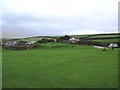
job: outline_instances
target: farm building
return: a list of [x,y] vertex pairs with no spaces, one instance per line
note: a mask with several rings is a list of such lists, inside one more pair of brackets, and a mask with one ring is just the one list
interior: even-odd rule
[[13,46],[18,42],[15,41],[7,41],[2,44],[4,46],[2,47],[9,48]]
[[36,43],[35,45],[36,41],[26,42],[22,41],[18,42],[12,41],[6,41],[8,42],[4,43],[3,47],[4,47],[8,49],[17,50],[22,50],[31,49],[36,47]]
[[31,49],[37,47],[37,41],[29,41],[31,42],[27,42],[26,45],[26,49]]
[[29,42],[26,43],[30,45],[32,44],[36,44],[38,42],[36,41],[31,41]]
[[6,43],[5,41],[3,45],[6,46],[13,46],[18,42],[14,41],[6,41]]
[[18,42],[14,45],[13,49],[18,50],[25,50],[26,48],[26,42]]
[[7,41],[3,43],[3,47],[8,49],[17,50],[21,50],[25,49],[26,46],[25,43],[21,42],[11,41]]
[[74,37],[73,37],[69,39],[69,42],[72,43],[78,43],[80,40]]
[[118,48],[118,44],[116,43],[111,43],[107,46],[110,48]]

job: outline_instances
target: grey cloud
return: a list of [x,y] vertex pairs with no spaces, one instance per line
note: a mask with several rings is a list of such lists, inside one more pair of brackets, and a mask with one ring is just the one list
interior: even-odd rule
[[37,18],[31,15],[19,14],[11,14],[7,13],[9,14],[6,13],[2,15],[2,20],[7,24],[16,24],[22,22],[22,21],[27,22],[43,22],[42,18],[40,19]]
[[87,30],[94,30],[96,32],[112,32],[117,31],[117,17],[114,16],[117,16],[113,14],[113,17],[112,15],[108,17],[106,16],[108,15],[100,14],[95,14],[90,16],[86,16],[70,17],[59,17],[55,16],[49,17],[37,17],[32,15],[16,14],[11,14],[7,13],[9,14],[4,14],[2,19],[4,23],[2,24],[3,26],[3,36],[6,37],[24,37],[28,36],[43,35],[59,35],[70,34],[68,33],[77,31],[81,32],[81,33],[85,31],[87,34]]

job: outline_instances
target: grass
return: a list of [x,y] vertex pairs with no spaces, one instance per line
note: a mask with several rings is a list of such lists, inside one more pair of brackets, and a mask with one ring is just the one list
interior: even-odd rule
[[118,85],[118,50],[114,50],[102,51],[101,49],[97,49],[89,46],[83,46],[67,47],[63,45],[62,47],[55,47],[58,43],[54,44],[54,46],[52,47],[49,47],[53,45],[49,43],[50,44],[44,45],[41,47],[35,49],[29,50],[21,50],[15,51],[3,49],[3,88],[116,88]]
[[93,40],[91,41],[103,42],[111,42],[109,43],[114,42],[119,42],[119,40],[117,39],[103,39],[99,40]]
[[102,38],[115,37],[119,37],[120,35],[98,35],[96,36],[92,36],[89,38]]
[[[104,35],[99,35],[95,34],[97,35],[93,34],[86,34],[82,35],[72,35],[76,37],[76,38],[85,37],[89,36],[89,38],[102,38],[115,37],[119,37],[120,35],[116,34],[117,35],[108,35],[110,34]],[[91,36],[94,35],[96,36]]]

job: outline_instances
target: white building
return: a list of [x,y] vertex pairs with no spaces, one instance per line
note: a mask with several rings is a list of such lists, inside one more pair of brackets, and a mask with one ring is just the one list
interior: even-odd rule
[[14,41],[8,41],[3,44],[5,46],[13,46],[18,42]]
[[76,43],[80,41],[80,40],[73,37],[69,39],[69,42],[72,43]]
[[118,44],[116,43],[112,43],[107,46],[110,48],[118,48]]
[[34,44],[38,42],[36,41],[31,41],[27,42],[27,44]]

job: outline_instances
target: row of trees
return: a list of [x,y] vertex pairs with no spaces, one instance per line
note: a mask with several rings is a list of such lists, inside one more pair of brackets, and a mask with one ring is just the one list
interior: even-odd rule
[[68,41],[70,38],[70,36],[66,35],[62,37],[51,39],[53,38],[49,39],[45,38],[41,38],[43,39],[37,41],[37,43],[44,43],[51,42],[55,42],[55,39],[56,39],[56,42],[61,42]]
[[45,43],[50,42],[54,42],[54,39],[48,39],[44,38],[42,39],[37,41],[37,43]]

